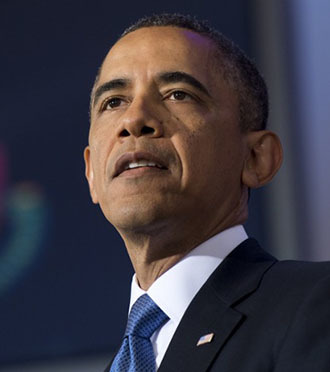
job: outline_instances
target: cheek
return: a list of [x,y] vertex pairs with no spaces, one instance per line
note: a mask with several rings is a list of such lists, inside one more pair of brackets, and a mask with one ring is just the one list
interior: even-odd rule
[[181,180],[181,185],[182,189],[199,188],[204,181],[207,174],[210,173],[214,163],[213,154],[213,146],[210,140],[210,137],[206,130],[196,129],[178,133],[172,137],[172,140],[181,162],[182,171]]
[[107,123],[97,122],[94,126],[93,130],[91,131],[89,139],[91,148],[93,149],[95,153],[102,154],[109,154],[114,145],[115,139],[115,135],[116,131],[113,125]]
[[90,136],[89,143],[91,155],[91,162],[93,167],[95,179],[96,179],[100,185],[102,182],[101,178],[105,175],[108,159],[113,148],[113,140],[109,134],[103,130],[93,131]]
[[242,145],[236,133],[232,133],[232,131],[225,128],[213,128],[211,123],[209,126],[204,125],[192,130],[173,136],[173,142],[182,163],[182,188],[198,190],[202,188],[208,189],[212,183],[217,182],[223,189],[228,185],[239,184],[243,157],[240,149]]

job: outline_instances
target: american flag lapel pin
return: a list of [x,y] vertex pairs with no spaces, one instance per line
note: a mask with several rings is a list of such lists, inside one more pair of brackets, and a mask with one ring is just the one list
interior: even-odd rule
[[197,346],[200,346],[207,343],[210,343],[214,337],[214,333],[211,333],[201,336],[197,343]]

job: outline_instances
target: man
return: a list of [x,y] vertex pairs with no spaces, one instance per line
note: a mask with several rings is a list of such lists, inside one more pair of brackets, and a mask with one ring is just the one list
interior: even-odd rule
[[[93,202],[99,204],[105,216],[123,238],[135,271],[133,278],[129,319],[125,336],[117,355],[105,371],[219,371],[223,372],[290,371],[330,371],[330,326],[330,267],[328,263],[313,264],[279,261],[262,250],[254,239],[248,239],[242,225],[247,219],[249,190],[268,184],[281,165],[282,151],[278,136],[265,129],[267,118],[267,92],[263,81],[254,66],[238,48],[220,34],[192,18],[178,15],[157,15],[139,21],[125,32],[110,50],[101,67],[92,92],[89,144],[85,151],[86,173]],[[148,335],[141,335],[140,328],[149,326]],[[145,315],[146,308],[153,310]]]

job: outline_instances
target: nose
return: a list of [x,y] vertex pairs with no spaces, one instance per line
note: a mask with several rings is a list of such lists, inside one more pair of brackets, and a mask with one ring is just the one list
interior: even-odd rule
[[127,137],[131,136],[138,137],[144,136],[153,137],[157,138],[163,136],[163,126],[162,122],[160,118],[160,113],[156,106],[158,104],[155,102],[151,102],[152,98],[145,97],[141,97],[133,100],[130,104],[123,116],[121,122],[120,126],[118,129],[118,137]]

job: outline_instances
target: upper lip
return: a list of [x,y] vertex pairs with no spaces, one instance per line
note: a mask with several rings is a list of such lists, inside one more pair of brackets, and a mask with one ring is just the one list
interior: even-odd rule
[[158,167],[165,169],[167,169],[167,167],[164,161],[158,157],[148,152],[140,151],[138,152],[129,152],[125,153],[118,158],[115,164],[115,167],[113,177],[115,177],[119,175],[124,171],[126,170],[128,165],[133,162],[137,162],[143,160],[151,163],[155,163]]

